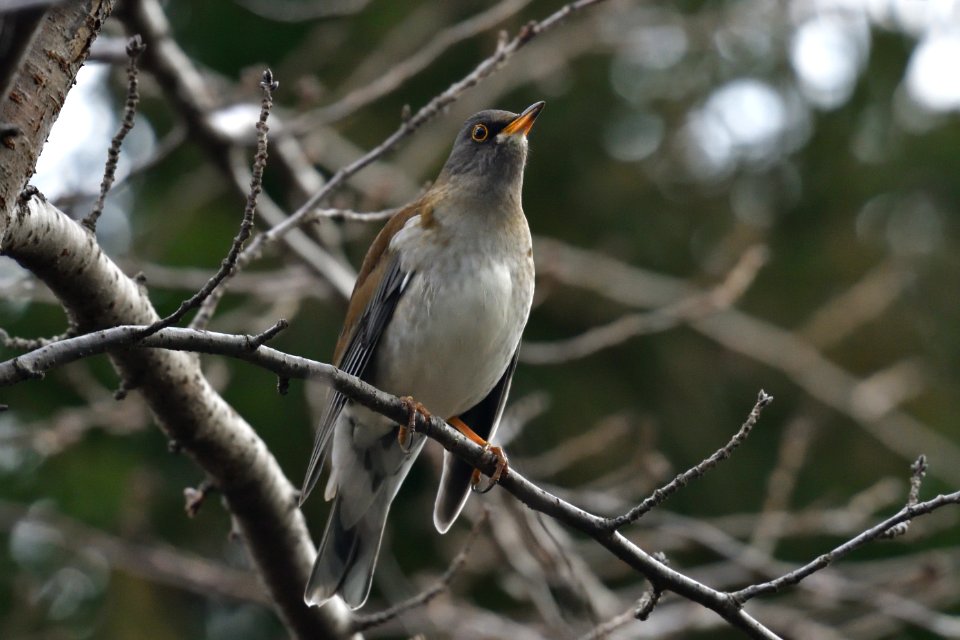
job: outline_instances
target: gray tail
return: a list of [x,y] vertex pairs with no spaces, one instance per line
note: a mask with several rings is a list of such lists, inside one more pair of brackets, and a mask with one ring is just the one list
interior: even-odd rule
[[341,498],[339,494],[335,499],[305,593],[304,600],[310,606],[319,605],[338,593],[350,608],[357,609],[364,604],[369,594],[390,503],[378,496],[359,520],[350,526],[345,526],[341,505]]
[[474,468],[446,450],[444,456],[444,464],[441,479],[434,510],[434,523],[437,530],[444,534],[458,517],[471,493],[470,483]]

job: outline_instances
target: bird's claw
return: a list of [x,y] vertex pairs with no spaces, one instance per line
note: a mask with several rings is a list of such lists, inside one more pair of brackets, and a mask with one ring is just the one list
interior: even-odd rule
[[397,440],[401,450],[406,453],[410,451],[411,447],[412,434],[416,432],[416,415],[418,412],[428,419],[431,419],[431,414],[422,403],[418,402],[411,396],[405,396],[400,399],[408,410],[408,420],[406,426],[400,426],[398,431]]
[[497,458],[497,464],[494,472],[485,486],[481,486],[482,477],[479,469],[475,469],[471,477],[471,488],[475,493],[484,494],[490,491],[500,480],[508,470],[508,460],[502,448],[486,443],[483,447],[485,451],[491,451]]

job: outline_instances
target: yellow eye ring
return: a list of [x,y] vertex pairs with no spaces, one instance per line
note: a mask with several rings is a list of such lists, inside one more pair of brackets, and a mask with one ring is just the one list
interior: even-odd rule
[[471,132],[471,136],[474,141],[479,142],[484,142],[488,138],[489,132],[488,127],[483,124],[478,124],[473,127]]

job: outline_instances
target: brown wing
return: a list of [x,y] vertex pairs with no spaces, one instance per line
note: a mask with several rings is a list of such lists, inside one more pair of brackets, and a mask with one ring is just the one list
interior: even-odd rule
[[[345,372],[363,379],[380,338],[388,325],[397,304],[413,274],[401,270],[399,257],[389,250],[390,241],[410,218],[429,209],[423,201],[418,201],[395,214],[382,229],[370,247],[359,272],[347,311],[345,322],[334,352],[333,364]],[[346,402],[344,394],[333,391],[322,415],[300,497],[300,504],[304,501],[315,486],[322,472],[321,460],[332,436],[337,419]]]

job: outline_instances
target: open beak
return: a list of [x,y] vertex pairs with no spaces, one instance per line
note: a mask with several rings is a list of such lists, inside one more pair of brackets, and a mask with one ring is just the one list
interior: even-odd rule
[[532,128],[537,117],[545,105],[545,101],[540,101],[531,105],[505,127],[501,133],[507,135],[521,134],[526,136]]

